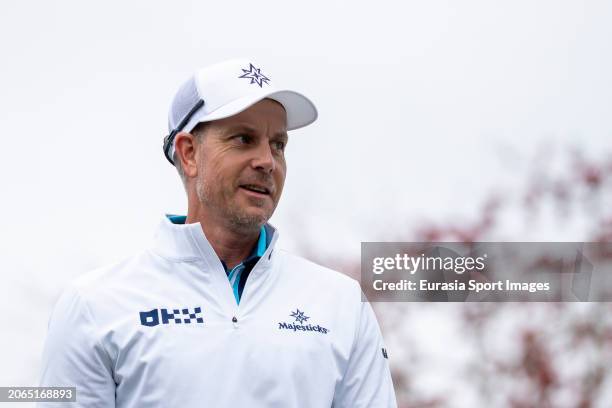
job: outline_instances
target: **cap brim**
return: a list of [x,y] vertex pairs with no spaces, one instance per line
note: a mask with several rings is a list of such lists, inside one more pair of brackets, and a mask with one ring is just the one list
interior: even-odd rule
[[251,106],[264,99],[268,98],[277,101],[284,107],[287,117],[287,130],[294,130],[308,125],[312,123],[317,119],[318,113],[314,104],[305,96],[297,92],[289,90],[278,90],[267,93],[263,93],[256,95],[251,95],[233,101],[213,111],[206,114],[195,114],[188,123],[183,130],[187,132],[191,131],[198,123],[222,119],[235,115],[247,109]]

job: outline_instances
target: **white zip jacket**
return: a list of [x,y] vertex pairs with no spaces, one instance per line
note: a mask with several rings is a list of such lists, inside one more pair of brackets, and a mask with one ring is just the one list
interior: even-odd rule
[[279,235],[275,230],[270,245],[250,273],[238,306],[222,264],[206,238],[199,223],[176,226],[164,217],[151,249],[116,265],[85,274],[64,291],[53,310],[43,356],[42,386],[77,386],[77,403],[39,403],[38,407],[137,408],[265,408],[379,408],[397,407],[382,336],[371,306],[362,300],[360,287],[354,279],[274,248]]

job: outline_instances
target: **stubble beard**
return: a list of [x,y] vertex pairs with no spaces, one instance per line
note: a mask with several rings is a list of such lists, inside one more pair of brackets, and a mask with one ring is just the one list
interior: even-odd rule
[[255,233],[260,229],[262,225],[266,223],[269,217],[255,214],[250,214],[242,210],[237,204],[230,202],[228,206],[213,199],[214,195],[209,184],[205,182],[202,171],[199,171],[202,176],[198,176],[196,180],[196,192],[198,199],[202,206],[212,209],[211,213],[220,217],[230,230],[243,234]]

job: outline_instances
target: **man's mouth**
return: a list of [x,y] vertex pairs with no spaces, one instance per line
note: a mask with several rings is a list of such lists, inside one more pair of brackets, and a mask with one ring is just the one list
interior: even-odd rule
[[240,185],[240,188],[244,189],[251,192],[264,195],[270,195],[270,189],[264,186],[257,185],[251,184],[246,184],[244,185]]

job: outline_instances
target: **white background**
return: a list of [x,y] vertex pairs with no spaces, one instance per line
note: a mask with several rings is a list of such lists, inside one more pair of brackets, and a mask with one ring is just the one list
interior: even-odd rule
[[291,133],[288,149],[288,176],[283,198],[271,222],[281,230],[281,246],[311,257],[342,259],[358,256],[360,242],[405,237],[426,220],[471,219],[487,191],[502,189],[525,172],[535,150],[544,143],[580,147],[593,156],[610,151],[612,90],[612,3],[605,1],[433,1],[324,2],[78,1],[5,1],[0,12],[0,126],[2,133],[0,247],[2,283],[0,287],[0,385],[36,385],[48,315],[63,285],[82,272],[123,258],[146,245],[163,213],[184,213],[186,200],[178,176],[162,155],[168,105],[177,87],[198,67],[235,57],[249,57],[276,85],[285,84],[308,95],[319,107],[319,120],[311,126]]

